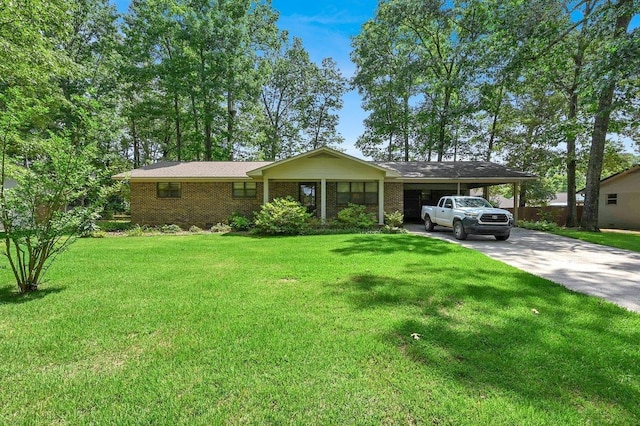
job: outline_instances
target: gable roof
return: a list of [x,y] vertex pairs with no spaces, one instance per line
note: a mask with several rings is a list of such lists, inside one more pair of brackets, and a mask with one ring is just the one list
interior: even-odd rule
[[183,180],[196,179],[248,179],[247,173],[251,170],[265,166],[273,162],[243,162],[221,161],[219,162],[162,162],[146,166],[113,176],[114,179],[152,180],[163,179],[168,179],[172,180],[179,179]]
[[480,161],[434,162],[421,161],[399,162],[386,162],[366,161],[327,147],[322,147],[299,155],[278,161],[223,161],[201,162],[161,162],[115,175],[113,179],[141,181],[151,181],[166,180],[170,181],[185,180],[246,180],[254,178],[260,179],[265,171],[296,160],[311,158],[331,158],[344,159],[374,169],[382,171],[387,178],[410,182],[467,181],[474,181],[490,183],[505,183],[536,179],[534,174],[516,171],[496,163]]
[[318,158],[322,157],[329,158],[340,158],[355,162],[384,172],[387,177],[399,177],[398,173],[392,169],[381,167],[374,162],[366,161],[327,147],[320,147],[320,148],[285,159],[274,162],[258,168],[249,172],[248,175],[257,177],[262,176],[264,171],[287,163],[305,158]]
[[439,179],[453,180],[468,179],[479,179],[483,180],[500,179],[526,180],[535,179],[535,175],[529,173],[512,170],[502,165],[490,162],[480,161],[434,162],[420,161],[413,161],[409,162],[374,162],[378,165],[396,171],[402,178],[409,179]]
[[636,164],[629,168],[605,178],[600,181],[601,186],[604,184],[608,184],[612,182],[613,181],[633,173],[640,171],[640,164]]

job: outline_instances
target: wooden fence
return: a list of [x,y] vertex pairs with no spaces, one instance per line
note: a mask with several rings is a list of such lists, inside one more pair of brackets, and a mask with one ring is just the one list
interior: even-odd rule
[[[540,221],[544,220],[550,222],[554,222],[560,226],[566,225],[567,207],[565,206],[547,206],[543,207],[518,207],[518,220],[534,221]],[[580,221],[582,214],[583,206],[577,206],[577,221]],[[507,209],[513,213],[513,208],[507,208]]]

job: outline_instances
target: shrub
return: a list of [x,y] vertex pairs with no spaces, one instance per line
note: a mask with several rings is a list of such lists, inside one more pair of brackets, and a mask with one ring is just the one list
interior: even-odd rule
[[264,204],[255,218],[255,232],[259,234],[276,235],[276,234],[297,235],[304,233],[309,226],[308,222],[312,215],[307,212],[306,208],[292,198],[288,197],[286,198],[278,198],[269,203]]
[[518,227],[526,229],[536,230],[548,232],[558,230],[559,226],[554,222],[540,221],[530,222],[532,221],[518,220]]
[[91,238],[103,238],[107,236],[107,232],[102,230],[97,230],[93,232],[90,235]]
[[142,228],[137,224],[136,225],[125,231],[125,233],[127,236],[134,237],[142,236],[143,234],[144,233]]
[[392,234],[407,233],[409,232],[405,229],[401,227],[393,226],[387,224],[382,227],[380,231],[383,233],[388,234]]
[[119,232],[126,231],[132,228],[132,224],[130,221],[112,220],[100,220],[96,222],[100,229],[106,232]]
[[375,215],[372,213],[366,213],[366,206],[349,203],[347,207],[339,211],[337,217],[338,226],[350,228],[367,229],[371,228],[376,224]]
[[199,227],[195,225],[193,225],[189,228],[189,232],[192,233],[198,233],[202,232],[202,229]]
[[96,222],[95,217],[96,219],[97,215],[95,215],[81,227],[79,234],[82,238],[90,237],[96,232],[100,231],[101,229]]
[[166,224],[160,227],[160,231],[161,233],[174,234],[182,231],[182,230],[179,225],[173,224]]
[[404,217],[402,213],[398,211],[388,213],[384,213],[385,224],[392,228],[398,228],[402,226],[404,221]]
[[212,226],[210,230],[211,232],[216,233],[224,233],[231,232],[231,230],[232,230],[230,226],[224,223],[216,223],[218,224]]
[[240,231],[246,231],[250,229],[251,225],[251,221],[247,217],[240,214],[241,213],[234,212],[228,219],[228,223],[232,230],[237,232]]

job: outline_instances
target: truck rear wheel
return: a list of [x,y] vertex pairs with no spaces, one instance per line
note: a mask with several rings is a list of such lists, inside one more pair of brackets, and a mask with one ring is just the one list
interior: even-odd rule
[[425,228],[427,232],[432,232],[434,229],[434,225],[432,221],[431,220],[429,215],[426,215],[424,219]]
[[467,236],[467,234],[464,229],[464,227],[461,221],[459,220],[458,220],[454,222],[453,233],[454,233],[454,237],[459,240],[466,240]]

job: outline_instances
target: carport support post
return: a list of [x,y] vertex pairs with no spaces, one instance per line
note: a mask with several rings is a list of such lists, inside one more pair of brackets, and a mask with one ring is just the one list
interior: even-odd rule
[[514,199],[514,214],[513,212],[514,220],[514,226],[517,226],[518,218],[518,213],[519,207],[518,209],[519,202],[518,198],[519,194],[519,184],[515,181],[513,185]]
[[379,225],[384,225],[384,179],[380,179],[378,182],[378,204],[379,208],[378,213],[379,221]]
[[326,179],[322,177],[321,182],[321,223],[324,224],[326,223],[326,208],[327,204],[326,197]]
[[269,201],[269,180],[270,179],[266,178],[263,181],[263,204],[267,204]]

